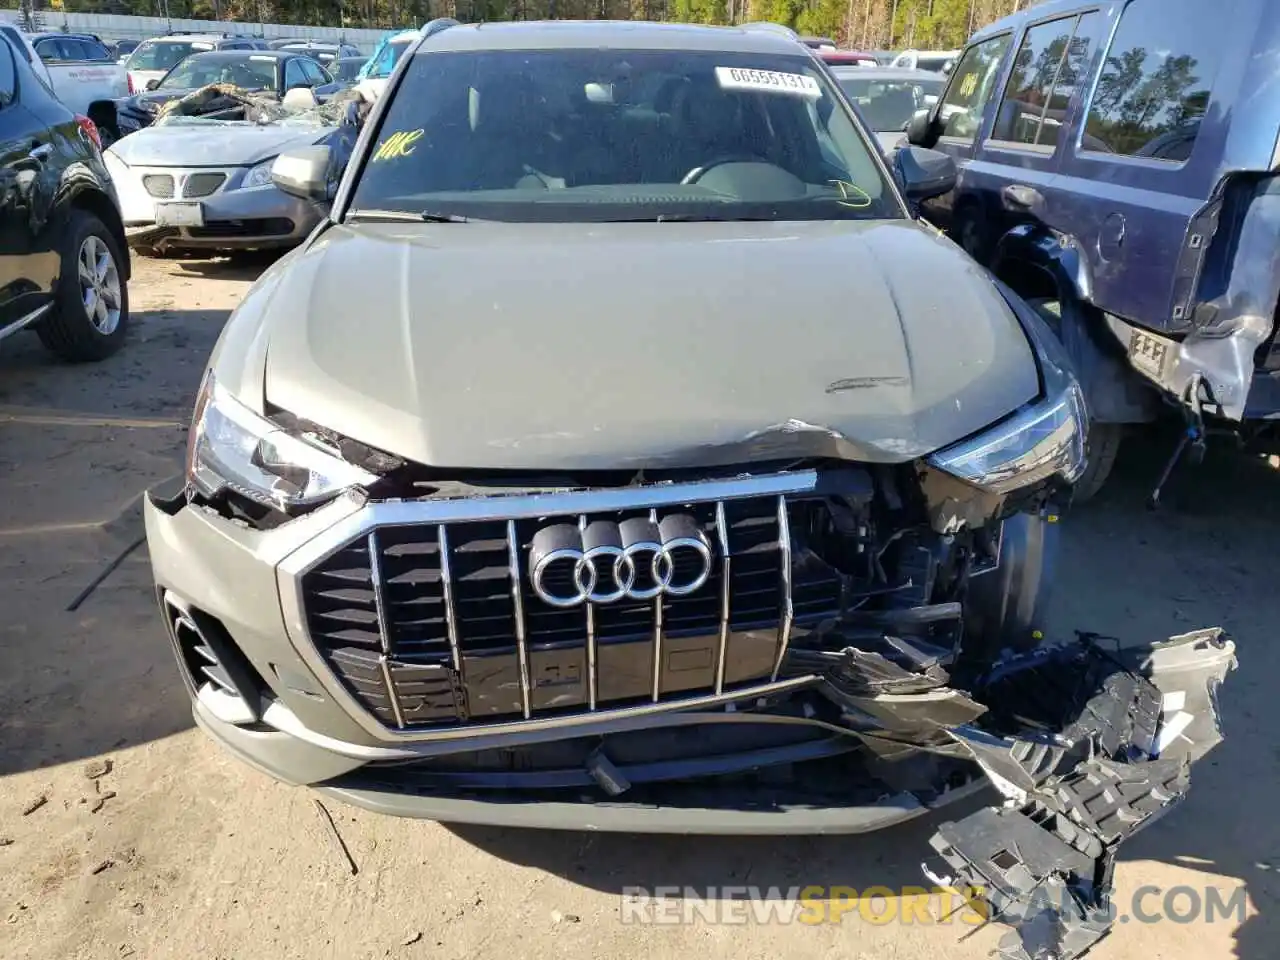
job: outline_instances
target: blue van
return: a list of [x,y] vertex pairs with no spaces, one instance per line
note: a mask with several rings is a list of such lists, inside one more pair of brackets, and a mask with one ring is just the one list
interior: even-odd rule
[[1227,428],[1264,452],[1279,452],[1275,428],[1280,422],[1280,348],[1274,336],[1280,270],[1280,98],[1273,94],[1280,44],[1280,3],[1269,0],[1047,0],[980,30],[966,45],[937,104],[912,118],[907,141],[949,153],[960,167],[956,190],[925,205],[923,213],[1045,314],[1073,354],[1090,407],[1090,467],[1076,494],[1082,500],[1103,485],[1126,427],[1152,422],[1172,401],[1188,426],[1153,492],[1153,504],[1171,470],[1187,449],[1201,455],[1206,427]]

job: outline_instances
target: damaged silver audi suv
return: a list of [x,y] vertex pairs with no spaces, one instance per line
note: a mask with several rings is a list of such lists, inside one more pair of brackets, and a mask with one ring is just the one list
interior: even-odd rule
[[[423,29],[363,127],[326,218],[304,244],[263,273],[226,325],[199,391],[181,488],[151,491],[145,517],[158,597],[199,726],[235,755],[273,776],[379,812],[441,821],[662,833],[851,833],[891,825],[994,785],[1006,802],[940,827],[933,840],[940,879],[984,890],[1003,920],[1031,931],[1051,900],[1061,956],[1074,956],[1106,932],[1110,864],[1117,844],[1185,794],[1189,764],[1219,740],[1215,690],[1234,663],[1234,645],[1216,629],[1138,645],[1057,633],[1040,619],[1059,513],[1082,466],[1086,411],[1062,350],[1037,313],[911,212],[919,198],[946,193],[955,177],[951,159],[909,146],[890,165],[827,69],[790,33],[777,27],[562,23],[435,24]],[[334,162],[325,146],[306,146],[276,159],[273,182],[295,196],[326,200]]]

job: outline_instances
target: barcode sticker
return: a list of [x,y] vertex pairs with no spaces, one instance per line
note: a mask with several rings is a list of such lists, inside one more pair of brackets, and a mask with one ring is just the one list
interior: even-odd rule
[[745,68],[717,67],[715,71],[717,80],[722,89],[783,93],[812,98],[821,98],[822,90],[816,79],[806,75]]

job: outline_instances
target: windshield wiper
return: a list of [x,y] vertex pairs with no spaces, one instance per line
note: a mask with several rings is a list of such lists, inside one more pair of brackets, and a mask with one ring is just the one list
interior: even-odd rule
[[382,222],[441,223],[470,223],[470,218],[460,215],[427,210],[420,212],[380,209],[366,209],[350,212],[345,219],[352,221]]

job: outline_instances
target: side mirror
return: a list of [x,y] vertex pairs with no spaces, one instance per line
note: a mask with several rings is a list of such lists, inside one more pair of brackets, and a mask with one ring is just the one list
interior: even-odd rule
[[931,128],[930,115],[932,110],[925,108],[916,111],[904,127],[904,131],[907,135],[908,140],[912,145],[925,146],[929,138]]
[[145,87],[147,91],[154,91],[160,86],[160,78],[154,78],[147,81]]
[[954,160],[950,155],[916,146],[904,146],[894,155],[894,163],[908,200],[916,202],[943,195],[954,189],[957,179],[957,168]]
[[271,178],[274,185],[284,193],[310,201],[324,201],[328,198],[327,179],[330,157],[329,146],[310,146],[288,151],[279,155],[272,165]]

